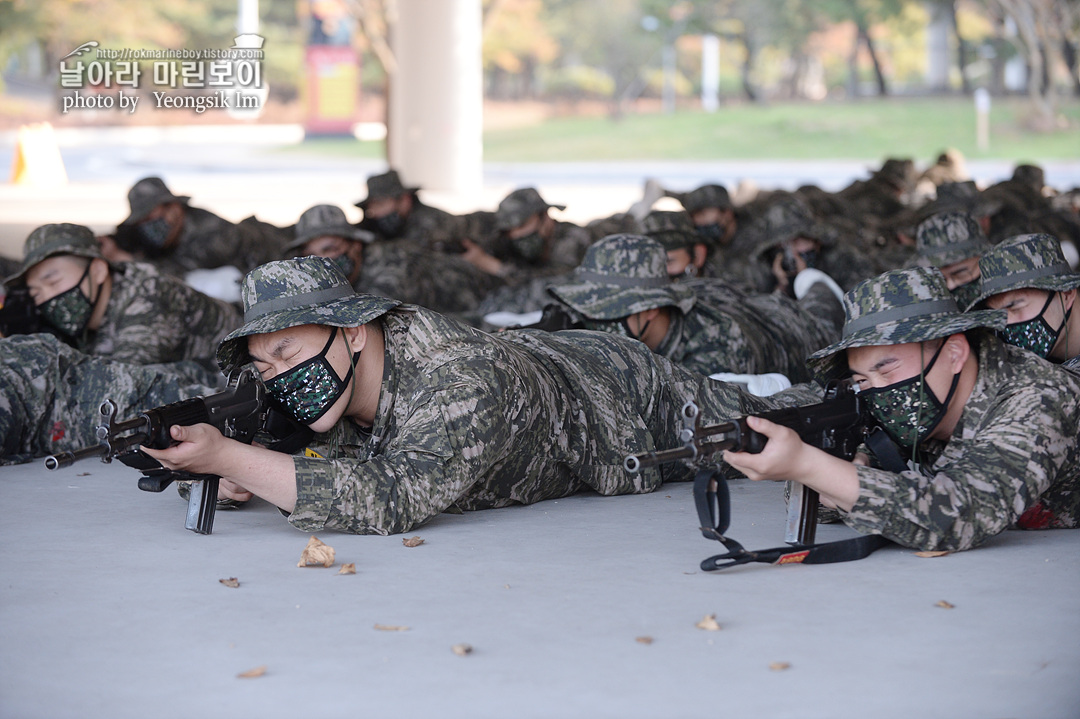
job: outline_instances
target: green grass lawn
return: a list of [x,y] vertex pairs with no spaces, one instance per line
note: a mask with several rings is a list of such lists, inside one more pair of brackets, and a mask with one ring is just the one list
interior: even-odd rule
[[[618,121],[596,117],[552,119],[532,126],[486,132],[484,136],[484,160],[504,162],[553,161],[784,159],[879,159],[889,156],[906,156],[928,163],[946,147],[958,148],[967,159],[986,159],[1046,161],[1080,159],[1080,102],[1073,100],[1061,105],[1061,114],[1069,128],[1041,135],[1024,130],[1026,103],[1022,98],[993,99],[990,146],[985,152],[976,148],[974,108],[970,98],[891,98],[838,103],[799,103],[763,105],[732,104],[713,114],[687,110],[671,114],[628,115]],[[296,150],[367,157],[382,157],[382,144],[343,140],[320,140],[305,143]]]

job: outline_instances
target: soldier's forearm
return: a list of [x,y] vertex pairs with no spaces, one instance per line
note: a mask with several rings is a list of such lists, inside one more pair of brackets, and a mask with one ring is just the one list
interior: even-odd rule
[[270,502],[288,512],[294,511],[297,499],[296,479],[293,457],[288,454],[272,451],[262,447],[233,443],[226,452],[222,453],[219,473],[221,477],[243,487],[252,493]]

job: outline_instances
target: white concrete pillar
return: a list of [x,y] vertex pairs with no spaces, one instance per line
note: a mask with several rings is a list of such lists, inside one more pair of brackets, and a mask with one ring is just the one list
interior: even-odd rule
[[388,153],[391,166],[400,172],[405,182],[427,189],[466,193],[478,190],[482,183],[482,105],[481,0],[396,0],[396,20],[390,28],[390,40],[397,67],[390,87]]
[[701,96],[702,107],[705,112],[714,113],[719,107],[719,97],[720,75],[719,69],[720,57],[720,38],[713,34],[705,34],[702,40]]
[[952,30],[950,17],[943,6],[937,3],[925,3],[930,19],[926,30],[927,74],[927,84],[931,90],[943,91],[950,89],[950,44],[949,40]]

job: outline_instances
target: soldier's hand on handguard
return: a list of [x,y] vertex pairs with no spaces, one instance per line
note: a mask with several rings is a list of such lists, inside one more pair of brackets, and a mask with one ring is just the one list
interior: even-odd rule
[[785,480],[796,479],[805,463],[804,456],[807,450],[815,449],[804,443],[796,432],[789,428],[758,417],[748,417],[747,422],[750,428],[766,436],[768,440],[762,452],[758,453],[724,451],[723,459],[752,480]]
[[174,425],[170,428],[170,437],[179,443],[166,449],[157,450],[144,447],[139,447],[143,452],[159,461],[167,469],[185,471],[198,474],[221,474],[222,454],[228,450],[229,444],[240,445],[234,440],[229,440],[214,426],[200,423],[188,426]]

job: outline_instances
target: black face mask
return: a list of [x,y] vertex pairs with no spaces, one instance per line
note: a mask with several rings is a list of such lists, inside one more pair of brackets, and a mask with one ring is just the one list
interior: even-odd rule
[[724,238],[726,233],[724,228],[718,223],[711,223],[704,225],[700,225],[695,228],[697,232],[707,243],[714,244],[720,243]]
[[403,233],[405,226],[405,218],[398,211],[394,211],[379,218],[372,218],[370,221],[371,227],[379,234],[389,238],[394,238],[398,237]]
[[139,232],[148,250],[152,252],[159,252],[164,249],[168,241],[171,230],[169,222],[163,217],[144,222],[138,225]]

